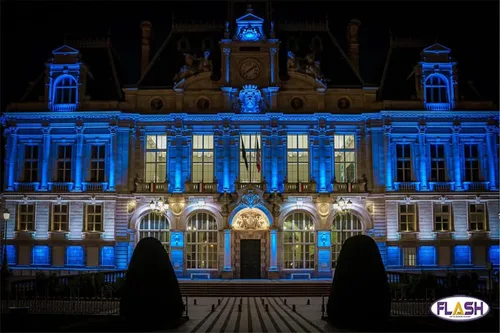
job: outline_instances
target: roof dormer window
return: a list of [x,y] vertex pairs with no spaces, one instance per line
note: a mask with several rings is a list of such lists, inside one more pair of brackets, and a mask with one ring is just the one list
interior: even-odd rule
[[449,101],[448,80],[443,75],[439,74],[432,74],[427,77],[425,84],[425,103],[428,110],[433,110],[437,111],[442,110],[449,110],[450,106]]
[[74,77],[70,75],[63,75],[58,77],[54,83],[53,108],[54,111],[73,111],[76,109],[78,90],[78,85]]

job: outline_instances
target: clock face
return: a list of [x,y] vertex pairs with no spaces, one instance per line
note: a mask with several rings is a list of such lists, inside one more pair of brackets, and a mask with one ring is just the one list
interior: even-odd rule
[[248,80],[252,80],[258,77],[260,73],[260,69],[259,65],[256,61],[252,60],[248,60],[244,62],[243,62],[241,66],[240,67],[240,75],[244,78]]

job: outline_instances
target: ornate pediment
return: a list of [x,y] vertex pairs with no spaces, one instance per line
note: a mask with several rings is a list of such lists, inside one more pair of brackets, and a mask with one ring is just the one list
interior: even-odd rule
[[237,199],[236,205],[241,205],[245,206],[249,208],[253,208],[262,205],[266,206],[264,201],[263,196],[264,192],[260,189],[251,185],[249,185],[237,191],[238,197],[238,201]]
[[245,209],[239,213],[234,217],[232,225],[233,229],[238,230],[267,230],[269,227],[269,222],[267,218],[260,210],[254,209]]

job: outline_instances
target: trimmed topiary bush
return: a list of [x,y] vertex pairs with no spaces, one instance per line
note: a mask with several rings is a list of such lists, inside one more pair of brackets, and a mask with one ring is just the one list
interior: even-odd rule
[[178,326],[184,310],[184,306],[178,281],[168,255],[160,241],[155,238],[150,237],[140,240],[135,249],[125,277],[120,304],[120,315],[124,317],[129,325],[131,330],[146,331],[172,328]]
[[383,330],[390,316],[391,306],[390,290],[384,265],[378,247],[372,238],[365,235],[357,235],[347,239],[343,245],[338,259],[327,308],[328,318],[331,323],[338,328],[354,330]]

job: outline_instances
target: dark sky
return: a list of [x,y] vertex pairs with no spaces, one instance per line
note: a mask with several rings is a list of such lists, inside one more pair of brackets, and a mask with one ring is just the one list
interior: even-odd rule
[[[139,66],[140,37],[139,23],[144,20],[151,20],[156,40],[160,40],[168,34],[173,11],[176,18],[217,20],[222,22],[226,19],[227,3],[222,1],[185,1],[181,2],[165,1],[148,2],[144,1],[58,1],[19,1],[3,1],[1,7],[1,107],[20,98],[25,91],[29,81],[35,80],[44,69],[44,63],[51,55],[51,51],[62,44],[66,33],[69,38],[78,36],[95,37],[105,37],[110,29],[113,43],[126,66]],[[347,23],[354,17],[360,20],[361,57],[369,57],[377,68],[383,68],[389,39],[389,31],[396,35],[437,41],[452,49],[452,55],[458,62],[459,68],[468,80],[472,80],[485,99],[498,99],[499,62],[498,1],[420,1],[416,2],[406,1],[351,1],[347,2],[335,1],[310,2],[286,1],[273,1],[273,20],[321,19],[328,13],[334,35],[344,38]],[[256,9],[256,14],[264,16],[258,1],[249,1]],[[237,5],[236,17],[243,14],[246,2]]]

